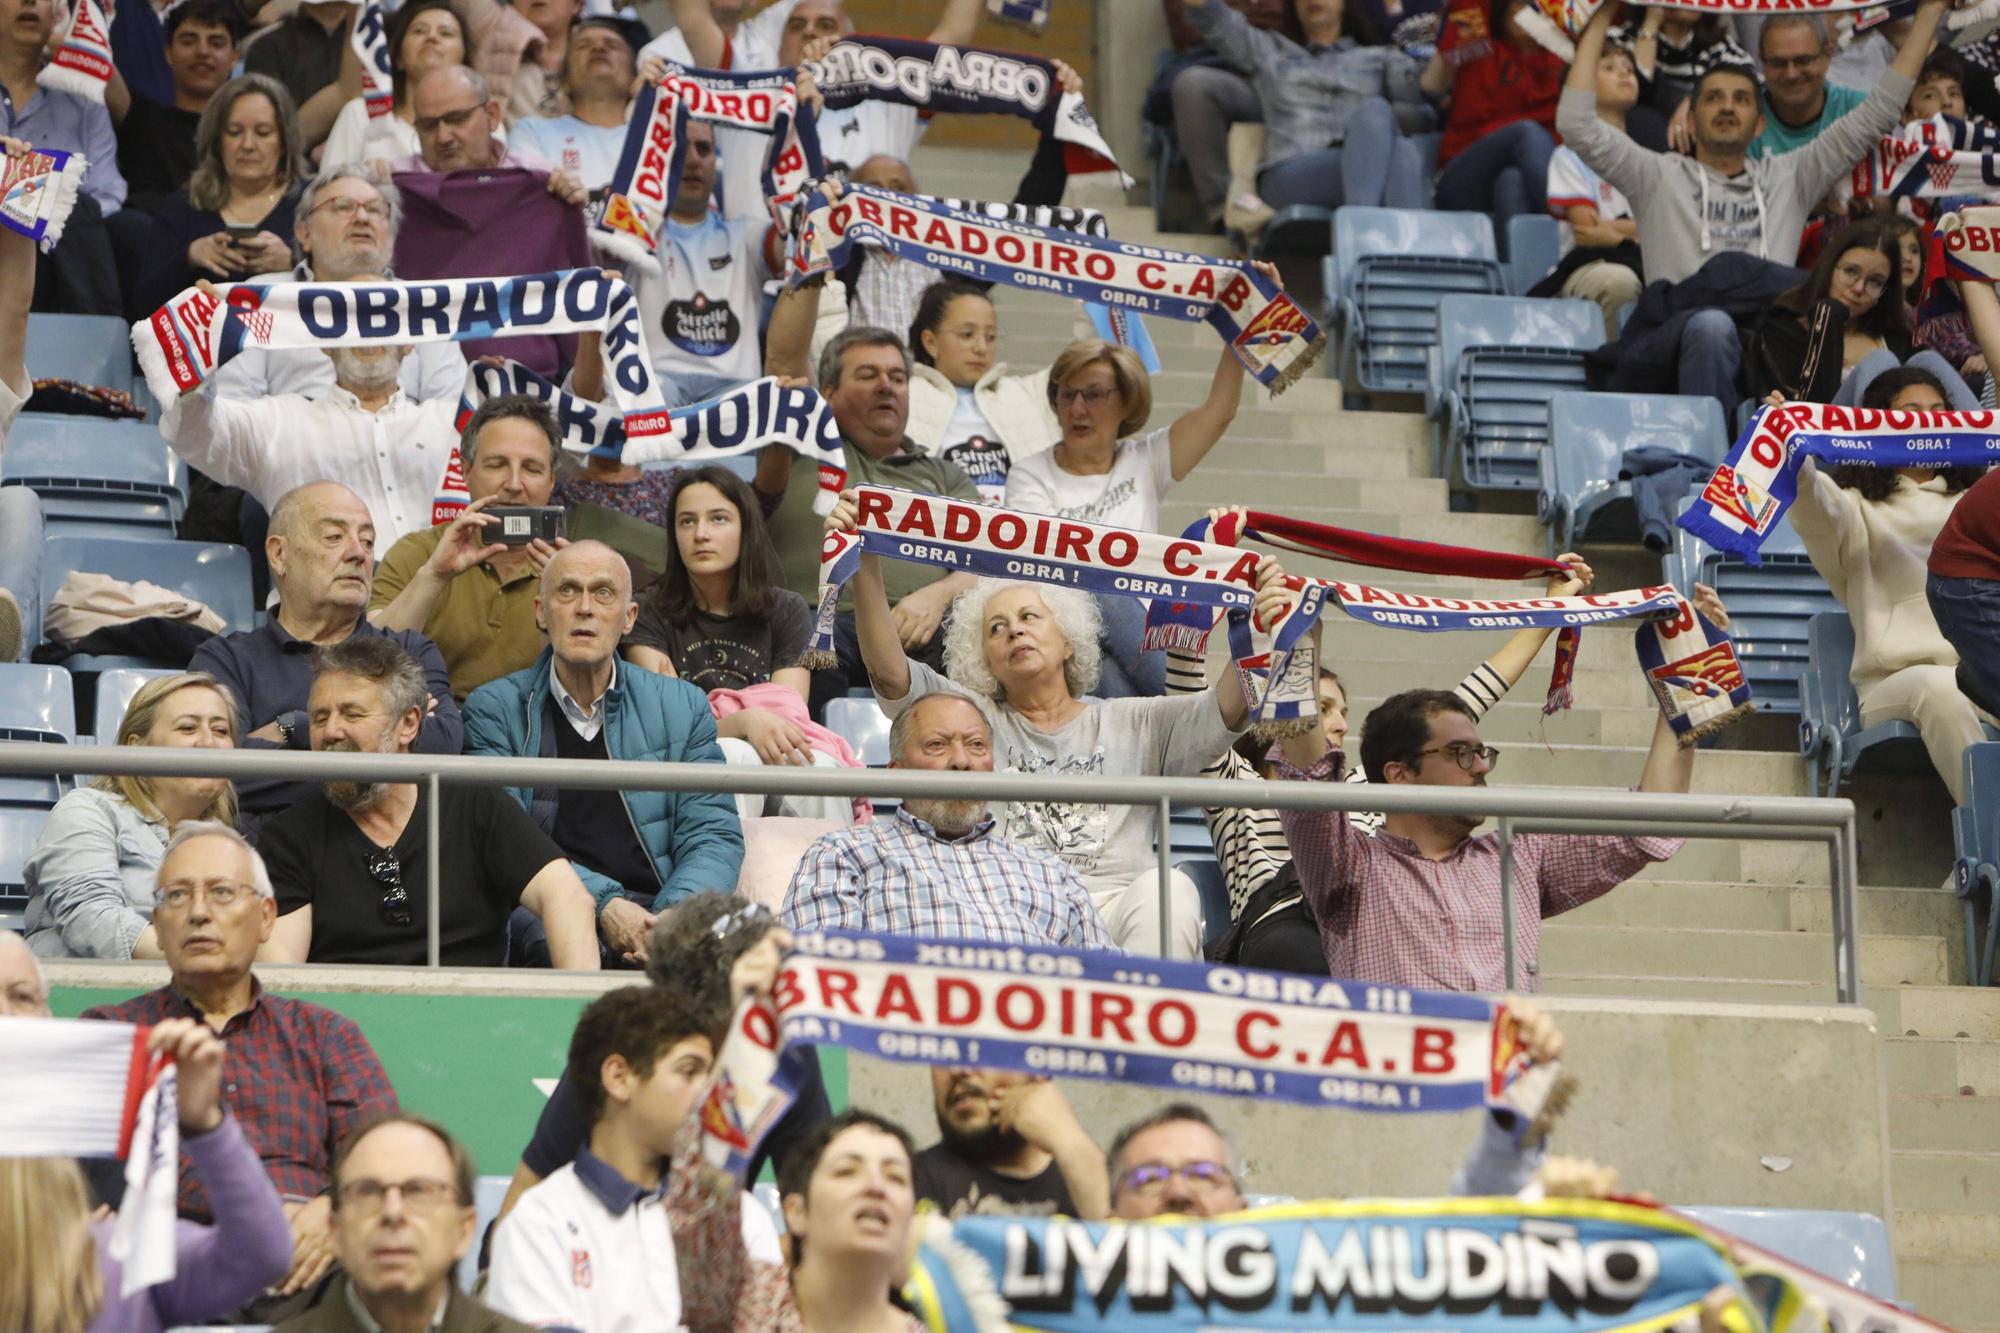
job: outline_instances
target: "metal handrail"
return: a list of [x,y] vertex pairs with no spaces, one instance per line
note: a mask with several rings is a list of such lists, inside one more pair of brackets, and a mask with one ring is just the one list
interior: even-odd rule
[[1501,843],[1503,928],[1509,987],[1517,984],[1513,927],[1513,837],[1525,832],[1824,842],[1828,847],[1837,999],[1844,1004],[1859,1002],[1858,881],[1855,808],[1848,799],[1537,787],[1454,787],[1173,777],[1121,778],[889,769],[855,769],[413,754],[308,753],[168,747],[47,745],[0,741],[0,775],[115,775],[280,780],[421,783],[427,787],[427,861],[431,966],[438,966],[439,788],[444,781],[480,786],[709,792],[735,794],[1055,801],[1157,806],[1163,953],[1169,904],[1168,814],[1172,805],[1469,816],[1497,819]]

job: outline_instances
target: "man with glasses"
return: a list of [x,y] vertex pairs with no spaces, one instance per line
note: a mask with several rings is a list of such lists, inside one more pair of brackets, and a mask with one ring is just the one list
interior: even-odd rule
[[[702,691],[687,683],[618,661],[618,645],[638,617],[625,559],[600,541],[579,541],[555,553],[541,573],[534,611],[549,643],[534,665],[477,689],[466,702],[468,751],[476,755],[723,764],[712,713]],[[559,847],[594,898],[608,962],[642,966],[657,914],[698,890],[734,888],[741,868],[745,842],[733,798],[726,793],[515,788],[512,794]],[[522,950],[536,950],[540,931],[516,917],[515,940]]]
[[1773,157],[1801,148],[1851,110],[1868,100],[1866,92],[1827,83],[1834,46],[1826,19],[1818,15],[1778,14],[1766,19],[1758,35],[1759,58],[1764,74],[1762,130],[1749,146],[1751,157]]
[[[320,792],[265,823],[260,840],[276,891],[276,917],[261,955],[268,961],[421,965],[427,961],[431,886],[427,881],[428,811],[422,784],[328,780]],[[553,965],[574,971],[599,968],[590,895],[554,844],[514,802],[496,788],[445,783],[439,791],[440,885],[436,886],[441,963],[448,966],[500,966],[507,962],[508,921],[516,907],[525,907],[545,925]],[[391,639],[354,637],[320,651],[308,709],[314,752],[408,753],[424,717],[427,689],[421,667]]]
[[457,1289],[453,1270],[476,1239],[475,1178],[471,1154],[440,1125],[418,1115],[392,1114],[377,1117],[357,1127],[343,1144],[332,1168],[333,1242],[346,1274],[312,1312],[277,1325],[281,1333],[381,1333],[385,1330],[428,1330],[434,1333],[530,1333],[528,1326],[500,1315]]
[[[92,1007],[82,1017],[139,1024],[189,1017],[210,1025],[226,1043],[223,1097],[283,1197],[294,1240],[293,1271],[273,1290],[287,1296],[304,1291],[322,1278],[335,1261],[330,1234],[329,1166],[344,1135],[367,1116],[396,1109],[396,1094],[366,1038],[352,1021],[320,1006],[268,992],[252,972],[261,944],[271,936],[275,914],[273,887],[263,859],[236,830],[215,822],[187,822],[175,832],[157,872],[153,924],[171,977],[167,985],[120,1004]],[[179,1216],[201,1223],[211,1220],[210,1202],[184,1153],[180,1168]]]
[[[1497,834],[1474,835],[1484,817],[1389,812],[1375,836],[1366,836],[1344,812],[1283,810],[1280,816],[1307,901],[1315,917],[1332,977],[1434,990],[1498,992],[1507,988],[1501,897],[1500,845]],[[1513,841],[1517,990],[1538,989],[1540,921],[1600,897],[1653,862],[1665,861],[1679,849],[1680,839],[1594,835],[1519,834]],[[1393,695],[1369,713],[1362,732],[1361,759],[1369,783],[1482,788],[1501,755],[1480,740],[1474,711],[1455,693],[1420,688]],[[1695,750],[1682,747],[1663,715],[1656,725],[1637,790],[1685,793],[1690,787]],[[1288,738],[1279,775],[1290,780],[1345,781],[1348,760],[1343,748],[1321,751],[1323,736]],[[1698,588],[1695,604],[1713,621],[1725,626],[1728,619],[1712,589]]]

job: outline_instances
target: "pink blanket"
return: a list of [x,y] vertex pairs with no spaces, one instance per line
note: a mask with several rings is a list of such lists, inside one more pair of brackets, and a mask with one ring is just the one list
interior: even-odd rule
[[[720,688],[709,691],[708,697],[713,715],[719,720],[746,709],[762,709],[773,713],[802,729],[814,750],[830,756],[841,766],[855,768],[867,767],[843,738],[810,718],[805,702],[796,691],[774,682],[762,682],[738,691]],[[872,818],[872,804],[865,798],[857,798],[853,804],[856,821]]]

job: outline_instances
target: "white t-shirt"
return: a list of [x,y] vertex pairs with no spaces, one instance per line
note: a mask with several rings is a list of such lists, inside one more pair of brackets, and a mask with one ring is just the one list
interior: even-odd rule
[[[769,136],[749,130],[717,126],[719,196],[727,217],[770,217],[761,186],[762,169],[769,149]],[[736,72],[758,72],[778,68],[778,50],[785,26],[798,0],[777,0],[741,23],[729,42],[724,68]],[[654,39],[642,51],[642,56],[657,56],[681,67],[697,67],[684,36],[675,28]]]
[[[492,1269],[484,1302],[493,1310],[534,1326],[572,1328],[583,1333],[665,1333],[682,1327],[682,1299],[668,1214],[662,1193],[643,1193],[587,1152],[526,1193],[494,1232]],[[777,1232],[765,1208],[746,1194],[742,1198],[742,1236],[750,1258],[775,1265],[782,1262]]]
[[1140,436],[1117,441],[1112,469],[1104,475],[1074,475],[1057,466],[1055,448],[1013,463],[1006,480],[1005,497],[1007,507],[1140,531],[1157,531],[1160,500],[1174,485],[1168,427],[1162,426]]
[[656,371],[669,377],[689,373],[751,381],[761,373],[758,334],[761,283],[770,275],[762,247],[769,223],[755,218],[726,219],[712,209],[701,224],[686,225],[667,218],[658,252],[663,273],[656,277],[636,270],[632,275]]
[[974,388],[962,387],[957,389],[952,413],[940,442],[939,451],[945,459],[958,465],[971,479],[986,499],[994,503],[1004,503],[1010,462],[1007,448],[977,403]]
[[852,171],[873,155],[886,155],[908,163],[927,126],[916,107],[875,100],[864,100],[851,107],[824,111],[816,121],[823,161],[829,173]]
[[[1578,206],[1595,208],[1600,221],[1607,222],[1633,217],[1631,205],[1622,192],[1599,176],[1569,147],[1558,147],[1552,156],[1548,172],[1547,201],[1552,212]],[[1566,219],[1560,223],[1562,251],[1566,254],[1574,245],[1574,232],[1570,223]]]
[[597,191],[607,186],[615,172],[628,133],[626,124],[608,127],[589,124],[572,115],[554,117],[520,119],[511,128],[510,148],[534,153],[559,168],[577,174],[586,190]]

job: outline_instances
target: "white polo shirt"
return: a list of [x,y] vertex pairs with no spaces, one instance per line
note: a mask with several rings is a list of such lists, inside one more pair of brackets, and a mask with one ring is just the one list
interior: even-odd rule
[[[580,1333],[669,1333],[683,1328],[681,1294],[664,1188],[645,1192],[587,1151],[525,1194],[495,1231],[486,1304],[495,1311],[536,1326],[572,1329]],[[775,1264],[783,1262],[776,1230],[764,1208],[747,1194],[741,1198],[743,1240],[751,1260]]]

